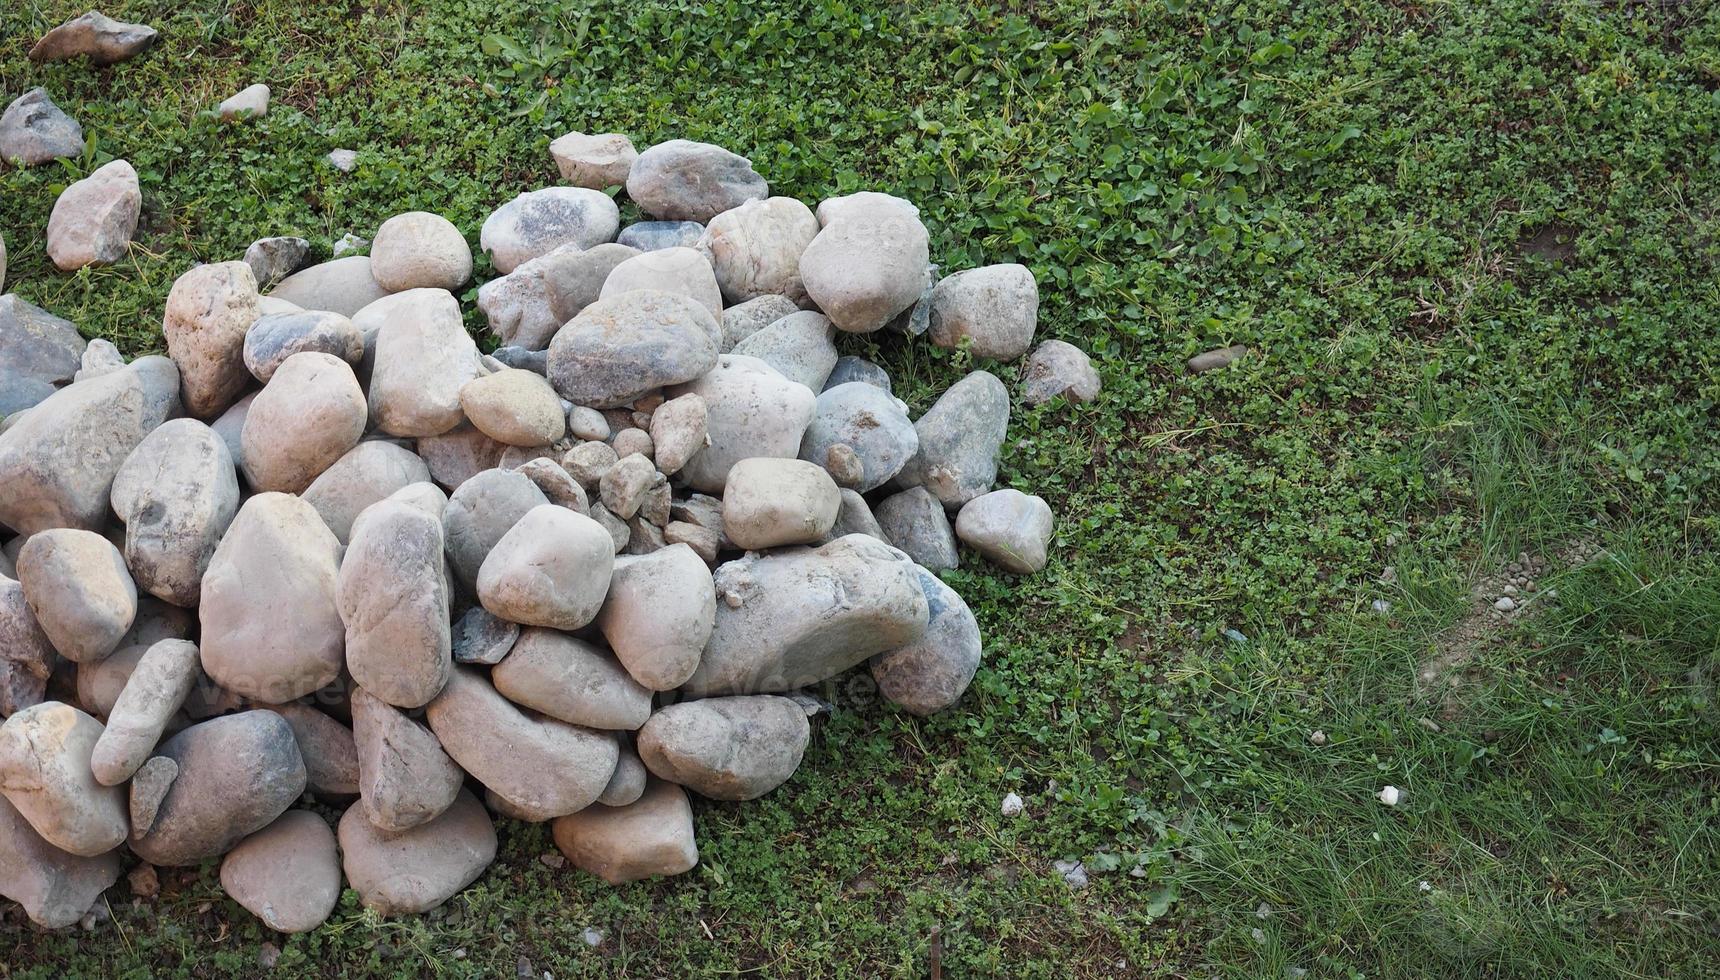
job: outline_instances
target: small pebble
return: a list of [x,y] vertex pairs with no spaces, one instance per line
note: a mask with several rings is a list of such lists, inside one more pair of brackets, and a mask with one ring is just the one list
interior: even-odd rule
[[1517,602],[1507,594],[1499,598],[1493,603],[1492,608],[1501,613],[1509,613],[1513,611],[1517,608]]
[[1404,796],[1403,792],[1396,787],[1391,785],[1387,785],[1381,789],[1377,795],[1378,800],[1383,804],[1390,807],[1395,807],[1400,803]]
[[1006,817],[1014,817],[1020,815],[1024,808],[1024,802],[1021,797],[1014,792],[1010,792],[1002,799],[1001,808],[1001,814]]

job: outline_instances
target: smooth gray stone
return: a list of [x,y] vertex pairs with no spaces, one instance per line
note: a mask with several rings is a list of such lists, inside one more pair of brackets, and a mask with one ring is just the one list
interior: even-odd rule
[[132,452],[116,474],[111,495],[112,506],[126,526],[124,554],[127,566],[141,589],[175,605],[190,608],[198,604],[202,578],[221,539],[239,509],[240,492],[235,468],[226,444],[213,429],[194,419],[172,419],[152,431]]
[[473,606],[464,613],[454,625],[452,632],[452,652],[456,663],[494,665],[509,654],[522,631],[519,625],[500,618],[479,606]]
[[531,350],[518,346],[509,345],[497,348],[492,354],[497,360],[510,367],[529,371],[541,375],[547,374],[547,350]]
[[691,247],[697,244],[705,229],[704,225],[695,221],[643,221],[629,225],[621,229],[616,242],[646,252],[675,247]]
[[865,333],[879,330],[912,306],[923,293],[929,261],[929,237],[914,205],[899,198],[870,191],[825,200],[816,211],[822,229],[800,257],[800,274],[809,297],[840,331]]
[[953,569],[960,566],[956,535],[941,503],[922,487],[915,487],[896,494],[882,501],[875,510],[876,520],[890,543],[904,552],[918,564],[934,571]]
[[769,193],[768,182],[754,171],[749,160],[715,145],[681,139],[676,139],[655,145],[640,153],[629,174],[626,184],[628,196],[647,214],[657,219],[708,222],[718,214],[740,205],[753,198],[766,198]]
[[1186,365],[1190,373],[1203,373],[1227,367],[1248,353],[1249,347],[1239,344],[1202,353],[1189,359]]
[[893,393],[891,380],[886,370],[873,362],[857,356],[847,355],[839,357],[825,384],[824,391],[828,391],[841,385],[853,382],[862,382],[878,388],[888,394]]
[[500,540],[532,509],[550,504],[548,499],[528,477],[515,471],[499,469],[484,470],[459,485],[450,496],[443,517],[446,551],[455,576],[469,592],[475,592],[479,574],[485,560]]
[[310,244],[305,238],[286,236],[275,236],[256,240],[247,247],[243,260],[251,269],[260,288],[266,289],[300,269],[308,253]]
[[0,895],[19,903],[32,921],[46,929],[61,929],[78,922],[118,878],[121,865],[117,849],[94,857],[81,857],[65,852],[42,839],[13,805],[0,796]]
[[[0,297],[0,379],[13,380],[29,379],[48,385],[50,394],[53,387],[71,382],[80,367],[86,344],[73,323],[50,313],[12,293]],[[9,410],[0,404],[0,413],[17,410],[28,405],[19,405]]]
[[655,713],[638,734],[637,746],[640,757],[653,774],[712,799],[738,801],[758,798],[786,781],[799,766],[810,737],[810,726],[804,710],[791,699],[767,695],[707,698],[670,705]]
[[986,371],[975,371],[951,386],[914,425],[920,441],[919,451],[895,478],[900,487],[924,486],[948,508],[955,508],[990,490],[995,482],[999,455],[1007,430],[1009,418],[1008,393],[1001,381]]
[[304,268],[282,280],[270,291],[269,296],[295,304],[306,310],[325,310],[352,317],[366,306],[388,295],[387,291],[373,278],[369,256],[346,256]]
[[708,310],[697,302],[678,295],[652,290],[640,290],[596,301],[557,332],[549,347],[548,376],[561,396],[577,405],[602,408],[624,405],[656,389],[695,380],[716,366],[719,328]]
[[454,803],[464,781],[464,774],[443,750],[434,733],[402,711],[379,700],[360,687],[353,692],[351,703],[361,808],[370,822],[383,831],[401,832],[434,819]]
[[357,369],[364,355],[363,335],[348,317],[328,311],[299,311],[264,315],[257,318],[245,333],[242,354],[246,367],[257,380],[266,384],[282,363],[295,354],[305,352],[321,352],[340,358]]
[[737,344],[773,323],[800,310],[794,301],[782,295],[762,295],[725,309],[722,318],[723,341],[721,347],[721,353],[730,353]]
[[789,380],[798,382],[814,392],[822,390],[839,357],[834,344],[835,328],[827,317],[815,311],[799,311],[783,318],[754,333],[735,345],[732,353],[756,358],[768,364]]
[[27,92],[9,104],[0,118],[0,159],[14,166],[27,167],[46,163],[55,159],[78,157],[84,149],[84,136],[80,124],[54,104],[45,89],[38,87]]
[[1026,266],[1010,263],[963,270],[941,280],[933,291],[929,334],[934,344],[951,350],[966,347],[976,356],[1008,361],[1027,353],[1037,325],[1038,289],[1034,275]]
[[885,389],[863,382],[855,381],[827,389],[818,396],[814,416],[803,437],[799,457],[822,467],[832,446],[840,444],[849,446],[862,464],[862,477],[854,488],[864,493],[884,485],[906,466],[919,450],[919,436],[914,426],[893,396]]
[[974,615],[959,594],[923,567],[916,571],[929,606],[928,628],[922,637],[901,647],[873,656],[869,667],[882,695],[915,715],[927,716],[955,704],[970,684],[982,657],[982,640]]
[[582,250],[613,241],[619,228],[619,209],[606,193],[585,188],[550,187],[521,194],[500,207],[485,220],[480,231],[480,243],[499,273],[508,274],[526,262],[567,244],[577,244]]
[[361,807],[350,807],[339,822],[338,837],[345,876],[364,906],[382,915],[417,914],[438,907],[480,876],[496,856],[497,840],[493,822],[479,799],[462,790],[449,808],[428,822],[397,833],[379,829],[367,819]]
[[1047,560],[1047,549],[1053,530],[1053,514],[1048,504],[1041,498],[1012,489],[1002,489],[977,497],[962,507],[955,526],[957,536],[992,562],[1007,571],[1024,575],[1042,570]]
[[1071,403],[1088,402],[1097,397],[1102,386],[1100,377],[1087,353],[1069,343],[1055,339],[1042,342],[1030,355],[1024,375],[1020,398],[1028,404],[1036,406],[1062,395]]
[[346,664],[355,682],[380,699],[398,708],[415,709],[428,703],[443,687],[452,668],[449,612],[452,598],[444,564],[444,531],[440,513],[430,513],[396,499],[386,499],[366,508],[352,524],[350,543],[342,559],[337,581],[337,599],[345,629]]
[[668,392],[674,396],[693,392],[706,401],[708,446],[693,455],[679,471],[679,479],[694,489],[712,494],[723,491],[729,470],[742,459],[756,457],[797,458],[802,439],[816,409],[816,397],[809,387],[788,379],[764,361],[740,354],[721,354],[717,367],[686,386]]

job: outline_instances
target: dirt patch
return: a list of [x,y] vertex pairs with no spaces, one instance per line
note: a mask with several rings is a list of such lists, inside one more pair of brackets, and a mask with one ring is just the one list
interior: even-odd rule
[[1525,257],[1534,258],[1555,265],[1564,265],[1570,263],[1576,255],[1576,242],[1579,232],[1575,227],[1561,222],[1553,222],[1537,229],[1520,239],[1517,245],[1519,254]]

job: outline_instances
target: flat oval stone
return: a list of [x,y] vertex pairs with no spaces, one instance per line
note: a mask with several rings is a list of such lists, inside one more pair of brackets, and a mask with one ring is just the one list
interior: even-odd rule
[[654,290],[638,290],[601,299],[587,307],[558,331],[549,346],[548,377],[562,397],[578,405],[603,408],[627,404],[655,389],[696,379],[716,365],[718,325],[705,306],[681,296]]
[[125,524],[124,560],[139,588],[177,606],[194,607],[199,600],[201,581],[218,544],[238,511],[239,487],[234,462],[224,440],[212,428],[194,419],[183,418],[167,421],[144,438],[123,463],[115,476],[111,497],[113,510]]
[[225,856],[220,869],[220,882],[226,894],[277,932],[290,934],[313,931],[329,918],[341,893],[341,870],[336,837],[323,818],[309,811],[295,810],[283,814],[270,825],[247,838]]
[[248,482],[254,490],[302,493],[320,475],[361,441],[369,416],[365,394],[347,361],[323,352],[302,352],[287,358],[253,402],[242,427],[243,467]]
[[715,145],[681,139],[676,139],[655,145],[640,153],[630,170],[626,184],[628,196],[647,214],[660,219],[708,222],[718,214],[740,205],[750,199],[768,197],[769,184],[754,171],[749,160]]
[[915,715],[926,716],[954,705],[969,686],[981,660],[982,646],[980,631],[971,610],[958,593],[923,567],[916,571],[929,608],[928,628],[922,637],[906,645],[875,655],[868,665],[881,693],[889,700]]
[[692,869],[698,860],[691,806],[682,787],[661,780],[651,782],[638,799],[624,806],[595,805],[577,813],[557,818],[551,828],[556,847],[577,867],[615,886],[660,875],[676,875]]
[[862,477],[854,488],[863,494],[882,486],[895,476],[919,451],[919,436],[912,423],[888,389],[857,381],[826,389],[818,396],[814,416],[803,437],[800,448],[800,458],[824,466],[830,447],[839,444],[848,445],[861,463]]
[[30,535],[18,555],[18,578],[35,619],[60,654],[73,662],[97,662],[112,653],[131,626],[138,608],[138,592],[120,553],[106,538],[94,532],[71,528],[57,528]]
[[365,906],[382,915],[419,914],[439,906],[478,878],[496,857],[497,841],[494,826],[481,801],[462,790],[452,805],[434,819],[401,832],[385,832],[366,819],[360,807],[350,807],[340,820],[338,836],[345,875]]
[[686,681],[696,669],[714,623],[716,602],[711,573],[704,561],[686,544],[668,546],[651,554],[616,559],[606,601],[596,622],[627,672],[646,689],[657,691],[671,690]]
[[521,264],[567,244],[575,244],[585,250],[614,240],[619,227],[619,209],[613,200],[602,191],[572,187],[551,187],[521,194],[492,213],[484,222],[480,235],[481,248],[489,254],[497,271],[504,274],[512,272]]
[[368,507],[353,524],[351,542],[342,560],[337,579],[337,600],[345,628],[346,664],[356,683],[390,705],[409,709],[423,706],[439,693],[451,670],[450,585],[444,568],[444,532],[441,516],[390,498]]
[[499,692],[513,702],[571,724],[606,730],[637,730],[651,714],[652,692],[635,681],[611,654],[597,646],[553,630],[533,628],[524,630],[508,656],[491,670],[491,680]]
[[364,352],[363,336],[350,318],[330,311],[294,311],[261,315],[251,324],[244,337],[243,356],[246,367],[257,380],[266,384],[283,362],[296,353],[315,351],[333,355],[355,366],[361,363]]
[[667,706],[654,714],[638,734],[638,754],[653,774],[713,799],[735,801],[758,798],[787,780],[798,767],[810,738],[810,728],[805,712],[791,699],[767,695],[706,698]]

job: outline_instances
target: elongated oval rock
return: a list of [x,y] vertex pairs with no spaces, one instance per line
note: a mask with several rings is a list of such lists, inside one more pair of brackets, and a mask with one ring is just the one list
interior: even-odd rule
[[163,744],[157,754],[175,761],[179,772],[161,801],[151,830],[132,839],[131,848],[140,858],[159,866],[188,866],[225,853],[245,837],[269,825],[304,792],[307,782],[306,770],[289,724],[279,715],[269,711],[253,710],[204,721],[179,732]]
[[646,766],[656,775],[712,799],[738,801],[758,798],[786,781],[798,767],[811,736],[806,713],[791,699],[767,695],[709,698],[670,705],[655,713],[638,734],[638,751]]
[[632,290],[649,289],[680,295],[697,302],[716,318],[720,318],[723,310],[723,297],[708,257],[697,249],[679,246],[641,253],[616,265],[605,281],[599,298],[613,297]]
[[466,382],[459,391],[460,404],[471,423],[491,438],[510,446],[532,447],[550,445],[565,436],[566,419],[558,395],[545,378],[533,372],[516,369],[507,369]]
[[511,701],[567,723],[605,730],[637,730],[651,714],[652,692],[636,682],[610,654],[597,646],[553,630],[535,628],[524,630],[508,656],[491,670],[491,679],[497,690]]
[[615,886],[659,875],[676,875],[692,869],[698,860],[691,807],[685,791],[677,784],[653,780],[638,799],[624,806],[595,805],[577,813],[557,818],[552,825],[553,839],[558,849],[577,867]]
[[512,806],[524,819],[545,820],[577,811],[593,803],[606,788],[620,753],[614,737],[549,718],[527,714],[514,706],[472,667],[457,667],[444,690],[427,710],[428,723],[447,753],[465,770]]
[[46,248],[55,266],[63,271],[73,271],[86,266],[112,264],[127,255],[140,216],[142,200],[136,172],[128,162],[122,159],[112,161],[66,188],[56,200],[48,221]]
[[296,311],[260,315],[249,327],[244,336],[242,355],[246,367],[258,381],[267,384],[279,366],[296,353],[316,351],[336,356],[354,366],[361,363],[364,352],[364,340],[360,331],[347,316],[328,311]]
[[862,465],[862,477],[855,489],[863,494],[882,486],[895,476],[919,450],[919,436],[912,423],[888,391],[868,383],[856,381],[826,389],[818,397],[814,416],[803,437],[800,448],[800,458],[824,466],[830,447],[839,444],[848,445],[854,452]]
[[512,470],[488,469],[478,473],[459,485],[451,495],[443,516],[446,553],[457,579],[469,590],[475,590],[484,562],[500,540],[530,511],[550,503],[541,490],[525,475]]
[[45,928],[58,929],[77,923],[119,876],[120,862],[117,850],[92,857],[76,856],[46,842],[11,803],[0,795],[0,895],[19,903],[32,921]]
[[328,528],[344,543],[350,539],[353,523],[365,508],[408,486],[429,481],[432,476],[426,462],[411,450],[387,440],[367,440],[359,443],[321,473],[300,496],[314,507]]
[[613,241],[620,225],[618,207],[612,199],[601,191],[572,187],[551,187],[521,194],[492,213],[484,222],[480,232],[480,244],[500,274],[511,273],[520,265],[566,244],[575,244],[583,250]]
[[1007,432],[1009,416],[1008,393],[1001,381],[986,371],[974,371],[950,387],[914,425],[919,438],[919,450],[897,476],[897,483],[903,487],[924,486],[948,508],[956,508],[991,489],[996,479],[998,455]]
[[125,791],[99,784],[91,771],[91,755],[104,729],[99,721],[69,705],[49,700],[14,714],[0,727],[0,791],[46,842],[70,854],[87,857],[104,854],[125,841],[129,828]]
[[337,600],[345,628],[346,664],[355,681],[376,697],[399,708],[416,708],[428,703],[441,690],[452,668],[449,583],[445,573],[442,517],[390,498],[368,507],[353,524],[351,542],[342,561],[337,578]]
[[655,145],[640,153],[631,168],[626,183],[628,196],[647,214],[660,219],[708,222],[718,214],[736,207],[753,198],[765,198],[769,192],[768,182],[754,171],[749,160],[713,144],[676,139]]
[[451,806],[463,785],[464,774],[444,750],[433,733],[402,712],[358,687],[352,694],[353,733],[358,755],[360,804],[369,821],[383,831],[400,832],[430,821]]
[[800,257],[799,270],[808,296],[838,329],[848,332],[876,332],[914,304],[925,288],[930,238],[914,206],[899,198],[868,191],[823,201],[817,212],[822,228]]
[[697,379],[716,365],[719,328],[710,312],[699,303],[677,295],[656,290],[637,290],[601,299],[587,307],[557,332],[549,345],[548,376],[561,396],[578,405],[602,408],[627,404],[658,388]]
[[499,540],[482,563],[477,579],[477,591],[483,606],[498,617],[522,624],[572,631],[590,623],[600,609],[608,589],[614,559],[610,535],[595,520],[562,507],[548,504],[531,509]]
[[638,155],[630,139],[621,133],[589,134],[572,131],[552,141],[549,148],[563,180],[574,186],[600,190],[625,183],[633,162]]
[[698,245],[709,257],[725,302],[736,305],[763,295],[779,294],[798,304],[807,298],[799,269],[800,257],[820,231],[817,218],[805,204],[791,197],[776,197],[750,201],[712,217]]
[[756,358],[731,354],[722,355],[716,368],[672,394],[696,393],[707,403],[707,446],[693,455],[679,471],[680,478],[697,491],[720,493],[735,462],[752,457],[796,458],[805,431],[814,414],[817,399],[809,387],[784,378],[780,372]]
[[55,526],[100,530],[108,521],[110,492],[119,467],[145,437],[179,409],[179,372],[166,357],[141,357],[127,367],[63,388],[29,410],[23,418],[0,434],[0,518],[0,522],[26,536]]
[[85,57],[94,65],[100,67],[124,61],[146,50],[158,40],[158,32],[145,24],[119,21],[93,10],[59,25],[40,38],[29,52],[30,61],[41,63]]
[[267,827],[248,837],[224,857],[220,871],[220,882],[226,894],[277,932],[291,934],[312,931],[326,921],[338,901],[341,889],[341,871],[336,837],[323,818],[305,809],[285,812]]
[[616,558],[608,594],[597,623],[624,668],[640,684],[653,691],[671,690],[685,682],[697,667],[714,624],[716,602],[711,573],[704,561],[686,544],[675,544],[647,555]]
[[980,631],[971,610],[959,594],[925,568],[915,570],[928,603],[929,619],[925,635],[906,645],[875,655],[868,665],[881,693],[889,700],[915,715],[929,715],[954,705],[968,687],[980,663],[982,648]]
[[319,352],[302,352],[287,359],[253,402],[242,429],[243,466],[248,482],[255,490],[301,493],[331,465],[357,445],[364,432],[368,416],[365,395],[348,363],[332,355]]
[[290,727],[306,768],[308,792],[343,800],[359,793],[359,768],[354,732],[332,716],[302,700],[285,704],[256,706],[280,715]]
[[194,419],[171,419],[150,433],[126,459],[115,476],[111,496],[112,506],[126,526],[124,558],[139,588],[177,606],[192,607],[198,603],[202,576],[239,506],[239,488],[233,460],[225,443],[212,428]]
[[203,580],[200,607],[202,665],[210,678],[230,691],[268,703],[284,703],[311,693],[335,681],[344,662],[344,628],[335,599],[340,545],[311,506],[298,498],[280,493],[262,493],[247,499],[217,549]]
[[93,750],[91,767],[97,781],[103,786],[117,786],[131,777],[154,750],[171,718],[184,703],[200,676],[197,645],[185,640],[167,639],[150,646],[132,671],[108,718],[108,722]]
[[18,578],[37,622],[62,656],[74,662],[96,662],[112,653],[131,626],[137,612],[137,590],[118,550],[105,538],[93,532],[70,528],[43,531],[27,539],[18,556]]
[[373,826],[359,807],[349,808],[339,823],[338,836],[345,876],[365,906],[383,915],[416,914],[436,908],[478,878],[496,857],[497,841],[494,826],[481,801],[463,790],[447,810],[430,821],[395,834]]
[[345,256],[305,268],[281,280],[269,293],[270,297],[292,303],[304,310],[330,311],[351,318],[366,306],[389,295],[374,277],[369,256]]
[[478,375],[478,353],[474,342],[464,328],[457,301],[446,290],[416,289],[391,296],[390,313],[376,336],[375,366],[370,379],[369,404],[372,421],[383,431],[396,436],[434,436],[453,430],[464,418],[459,396],[462,386]]
[[929,608],[910,561],[891,546],[865,535],[849,535],[814,549],[790,549],[768,555],[752,554],[720,566],[714,577],[718,598],[714,627],[697,670],[682,688],[693,696],[782,691],[813,684],[846,670],[874,654],[914,641],[925,631]]
[[252,377],[243,358],[247,331],[259,317],[257,285],[251,268],[241,260],[196,266],[179,277],[168,296],[163,325],[169,355],[180,369],[185,409],[189,414],[202,419],[214,418],[230,406],[243,392]]

